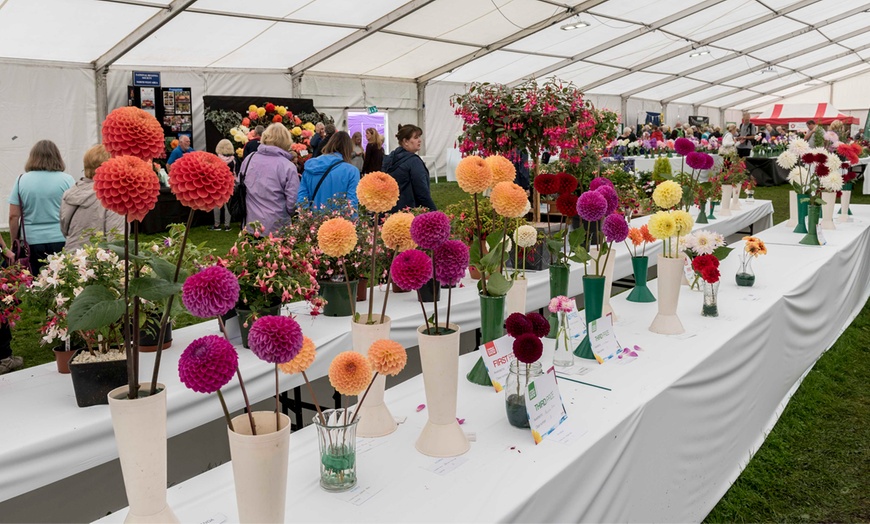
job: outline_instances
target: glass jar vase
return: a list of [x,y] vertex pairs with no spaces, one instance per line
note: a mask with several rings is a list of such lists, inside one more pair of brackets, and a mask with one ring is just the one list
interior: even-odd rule
[[530,364],[525,364],[515,359],[510,366],[510,370],[505,389],[505,401],[507,417],[510,424],[515,427],[522,428],[530,428],[528,413],[526,409],[525,398],[528,391],[528,385],[531,380],[535,378],[543,375],[541,362],[537,362]]
[[737,285],[743,287],[752,287],[755,281],[755,275],[751,264],[753,257],[749,256],[745,256],[740,258],[740,265],[735,278]]
[[710,283],[704,280],[701,281],[704,298],[702,310],[702,315],[706,317],[718,317],[718,292],[719,282]]
[[553,361],[554,366],[562,368],[574,366],[574,356],[573,352],[574,348],[571,343],[568,327],[567,312],[558,312],[557,317],[558,325],[555,338],[555,348]]
[[319,414],[314,416],[313,421],[317,430],[320,454],[320,485],[325,491],[338,492],[349,490],[357,484],[356,459],[356,430],[360,419],[353,420],[353,413],[344,408],[324,410],[323,414],[326,424],[321,419]]

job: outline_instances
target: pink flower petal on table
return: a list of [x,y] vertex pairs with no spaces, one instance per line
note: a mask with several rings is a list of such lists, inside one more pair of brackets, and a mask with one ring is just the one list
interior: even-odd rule
[[459,425],[460,425],[464,424],[465,420],[466,419],[462,419],[458,418],[456,419]]
[[421,404],[417,406],[416,411],[419,412],[425,409],[425,404]]

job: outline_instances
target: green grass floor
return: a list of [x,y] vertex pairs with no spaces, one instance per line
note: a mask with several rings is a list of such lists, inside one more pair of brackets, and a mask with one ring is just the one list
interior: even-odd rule
[[[870,522],[870,402],[870,349],[870,307],[866,306],[831,349],[819,361],[800,387],[763,445],[735,483],[705,520],[711,522]],[[13,332],[13,347],[15,354],[23,356],[27,368],[54,360],[50,348],[40,346],[38,331],[41,312],[26,311]],[[205,243],[220,253],[227,251],[236,239],[236,232],[209,231],[204,226],[191,230],[191,242]],[[770,188],[757,188],[756,198],[774,201],[774,224],[788,219],[788,185]],[[466,197],[454,181],[431,184],[433,198],[440,209]],[[188,315],[176,320],[176,325],[182,328],[199,320]],[[869,204],[870,197],[853,193],[852,203]]]

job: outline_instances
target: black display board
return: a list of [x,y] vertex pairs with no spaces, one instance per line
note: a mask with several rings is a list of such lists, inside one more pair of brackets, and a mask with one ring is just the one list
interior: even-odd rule
[[[303,99],[255,96],[203,96],[204,111],[221,109],[238,112],[243,116],[247,116],[248,109],[251,105],[262,106],[268,102],[285,107],[294,114],[317,112],[312,99]],[[223,137],[212,122],[205,121],[206,139],[206,151],[213,152],[218,143]]]
[[190,136],[192,146],[194,146],[193,141],[192,93],[190,87],[163,87],[158,101],[160,105],[159,118],[164,131],[164,136],[171,136],[175,138],[185,135]]
[[753,157],[742,158],[746,165],[748,174],[756,179],[757,185],[766,187],[780,185],[788,183],[788,171],[777,164],[777,158]]

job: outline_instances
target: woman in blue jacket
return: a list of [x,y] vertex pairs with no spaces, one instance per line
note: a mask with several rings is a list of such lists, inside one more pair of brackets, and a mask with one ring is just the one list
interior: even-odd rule
[[399,130],[396,136],[399,146],[384,159],[382,170],[397,180],[400,191],[399,201],[391,213],[408,207],[425,207],[433,211],[438,209],[430,195],[430,174],[423,161],[417,154],[421,148],[422,142],[422,129],[414,125],[399,125]]
[[360,178],[359,170],[349,162],[353,151],[353,143],[347,132],[340,131],[335,133],[323,147],[321,155],[306,161],[298,194],[297,207],[304,205],[310,205],[315,208],[324,207],[331,198],[347,198],[356,210],[358,206],[356,190]]

